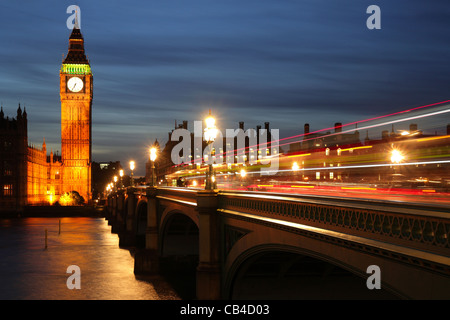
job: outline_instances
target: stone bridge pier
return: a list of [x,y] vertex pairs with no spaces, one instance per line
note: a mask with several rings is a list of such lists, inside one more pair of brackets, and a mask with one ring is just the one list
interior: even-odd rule
[[[182,196],[167,195],[154,187],[145,188],[129,188],[125,190],[121,190],[108,198],[106,211],[108,223],[112,226],[112,232],[117,233],[119,237],[119,247],[133,247],[136,274],[156,274],[160,272],[160,264],[161,258],[171,256],[175,254],[196,256],[198,263],[196,270],[196,298],[208,300],[221,298],[220,238],[219,219],[217,212],[218,206],[217,191],[197,190],[177,190]],[[184,237],[182,233],[188,233],[192,235]],[[183,230],[186,225],[192,230]]]

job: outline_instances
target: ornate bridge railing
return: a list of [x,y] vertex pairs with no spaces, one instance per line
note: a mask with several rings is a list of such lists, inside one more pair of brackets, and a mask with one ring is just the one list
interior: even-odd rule
[[[268,223],[276,221],[284,221],[298,225],[312,227],[318,229],[304,228],[294,228],[287,223],[282,224],[272,223],[277,228],[289,228],[291,232],[301,232],[326,241],[338,242],[343,245],[371,253],[385,255],[392,259],[399,260],[446,273],[450,273],[450,245],[449,241],[450,233],[450,213],[444,208],[431,208],[421,206],[347,199],[338,199],[302,196],[288,196],[255,192],[230,192],[219,192],[219,211],[225,214],[238,213],[239,219],[252,219],[252,216],[269,218],[264,221],[260,219],[260,223]],[[318,232],[323,229],[329,232]],[[350,239],[347,235],[355,236]]]

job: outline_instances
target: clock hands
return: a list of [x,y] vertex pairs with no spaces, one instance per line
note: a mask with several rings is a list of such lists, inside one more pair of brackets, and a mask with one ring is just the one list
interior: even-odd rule
[[74,77],[69,80],[68,85],[69,90],[73,92],[79,92],[83,87],[83,83],[80,78]]

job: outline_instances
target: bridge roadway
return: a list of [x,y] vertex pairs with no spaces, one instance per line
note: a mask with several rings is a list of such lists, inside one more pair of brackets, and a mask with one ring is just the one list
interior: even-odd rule
[[[196,278],[196,298],[205,299],[450,299],[450,208],[443,206],[319,196],[214,190],[210,191],[187,188],[151,187],[143,186],[119,190],[108,197],[106,214],[113,231],[119,234],[120,246],[136,246],[135,274],[159,272],[162,260],[171,259],[180,265],[192,268]],[[369,289],[366,282],[375,283],[368,267],[374,265],[380,268],[381,289]]]

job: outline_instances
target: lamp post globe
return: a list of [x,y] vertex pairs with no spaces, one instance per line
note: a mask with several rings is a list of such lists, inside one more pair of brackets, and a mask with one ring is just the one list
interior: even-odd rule
[[[217,135],[217,131],[218,131],[215,125],[215,120],[213,116],[211,114],[211,110],[209,110],[209,114],[207,118],[205,119],[206,127],[204,131],[204,138],[208,145],[211,145],[215,140]],[[206,178],[205,189],[207,190],[211,190],[215,189],[216,183],[214,176],[213,167],[212,162],[213,164],[213,158],[214,152],[212,147],[211,152],[211,157],[212,158],[208,159],[209,163],[209,169]]]
[[135,168],[135,163],[134,161],[130,161],[130,168],[131,172],[130,179],[130,186],[133,187],[134,185],[133,176],[133,172]]
[[151,147],[153,148],[150,148],[150,152],[151,170],[152,174],[151,179],[151,186],[155,186],[156,184],[155,166],[155,161],[157,157],[157,150],[155,147]]
[[124,172],[122,168],[119,172],[120,180],[120,188],[121,188],[125,187],[123,185],[123,178]]

